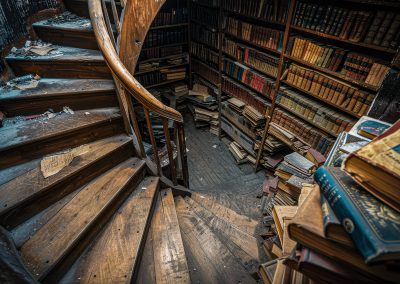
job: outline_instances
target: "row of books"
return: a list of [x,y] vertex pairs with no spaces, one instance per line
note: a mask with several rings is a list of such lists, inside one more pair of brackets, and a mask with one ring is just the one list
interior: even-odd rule
[[139,61],[149,60],[150,59],[155,59],[170,56],[176,55],[180,55],[185,52],[184,51],[184,47],[181,45],[176,45],[178,46],[159,47],[155,47],[144,49],[141,52],[139,57]]
[[160,11],[157,15],[153,21],[152,26],[155,27],[178,24],[183,23],[187,23],[188,19],[188,9],[186,8],[173,8],[169,11]]
[[198,58],[202,60],[216,69],[219,69],[219,54],[214,51],[206,46],[202,44],[200,44],[196,42],[191,42],[190,49],[192,54]]
[[161,68],[173,67],[174,65],[178,65],[187,64],[189,59],[187,53],[183,53],[175,57],[167,58],[163,58],[159,60],[149,61],[139,62],[137,66],[137,70],[136,73],[139,72],[149,72],[160,69]]
[[200,25],[192,22],[191,27],[191,35],[192,39],[212,47],[216,49],[218,49],[220,45],[219,44],[219,38],[218,33],[206,29]]
[[264,53],[246,46],[238,43],[228,38],[224,38],[223,45],[223,51],[228,54],[237,59],[243,62],[257,70],[273,77],[277,77],[277,72],[279,61],[279,59],[273,56]]
[[219,4],[219,0],[192,0],[193,3],[198,3],[206,6],[213,7],[217,7]]
[[186,68],[184,67],[182,68],[168,68],[162,69],[156,72],[148,73],[141,75],[137,75],[136,78],[143,86],[148,86],[157,84],[161,83],[165,81],[184,79],[185,79],[186,75]]
[[332,103],[353,113],[360,116],[364,115],[368,110],[373,100],[374,95],[366,92],[363,92],[343,82],[327,76],[310,69],[304,68],[294,64],[291,64],[288,69],[287,82],[299,88],[300,89],[310,93]]
[[219,84],[219,72],[216,70],[197,60],[193,58],[192,61],[192,71],[198,74],[205,79],[214,84],[217,85]]
[[213,29],[218,30],[218,26],[219,18],[218,10],[214,9],[212,9],[202,6],[196,5],[192,5],[191,14],[191,19],[192,19],[196,21],[204,23],[209,27]]
[[368,56],[354,52],[349,52],[341,48],[324,44],[308,39],[297,37],[291,37],[289,40],[287,54],[293,57],[295,57],[314,65],[333,71],[338,71],[342,74],[351,79],[366,83],[375,86],[379,86],[390,69],[390,67],[380,63],[376,62],[376,60]]
[[186,27],[184,28],[175,29],[161,30],[150,30],[147,35],[143,46],[144,48],[148,48],[158,46],[171,44],[182,43],[187,41],[188,37],[188,31]]
[[233,12],[248,16],[271,21],[282,23],[284,23],[287,17],[288,3],[290,1],[275,1],[253,0],[222,0],[221,5],[224,10]]
[[238,99],[253,107],[258,111],[262,113],[265,113],[270,105],[270,103],[266,100],[247,88],[231,79],[226,76],[222,76],[222,91],[230,96]]
[[225,25],[225,31],[229,34],[233,35],[240,38],[244,40],[255,44],[259,46],[278,51],[281,51],[282,47],[283,36],[283,32],[278,30],[273,29],[262,26],[254,25],[231,17],[227,17]]
[[[277,108],[275,110],[272,118],[272,122],[279,126],[283,128],[288,132],[295,136],[294,139],[298,140],[300,139],[309,145],[309,148],[313,148],[324,155],[327,155],[332,147],[335,140],[325,134],[309,124],[301,121],[296,117],[292,115],[281,109]],[[292,144],[291,146],[298,147]],[[303,148],[305,150],[309,149]]]
[[400,15],[390,11],[377,11],[376,13],[372,11],[353,10],[336,6],[312,3],[300,1],[296,3],[296,8],[293,20],[293,24],[300,27],[313,30],[356,42],[363,42],[370,44],[396,49],[399,42]]
[[277,95],[276,100],[277,103],[285,108],[290,110],[306,120],[318,125],[322,128],[326,130],[331,133],[337,134],[343,131],[351,129],[354,124],[353,120],[345,117],[342,113],[337,112],[313,100],[294,91],[289,88],[281,87]]
[[227,74],[233,78],[241,82],[262,94],[267,97],[271,97],[271,91],[274,85],[274,81],[271,79],[254,71],[248,67],[229,59],[224,58],[223,70],[225,74]]

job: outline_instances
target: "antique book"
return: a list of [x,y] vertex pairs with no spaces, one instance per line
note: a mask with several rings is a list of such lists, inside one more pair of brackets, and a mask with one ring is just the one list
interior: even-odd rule
[[315,168],[315,165],[307,159],[298,153],[294,152],[290,154],[285,156],[284,159],[288,164],[290,166],[291,166],[302,173],[306,175],[311,173]]
[[317,166],[319,166],[323,164],[326,160],[326,158],[319,152],[312,148],[310,148],[307,153],[306,156],[306,158],[312,162]]
[[400,219],[400,214],[377,199],[358,185],[352,178],[339,168],[332,168],[320,167],[315,174],[315,179],[320,186],[321,191],[331,206],[335,214],[346,230],[350,235],[355,245],[366,263],[368,264],[386,261],[398,260],[400,256],[400,229],[399,225]]
[[382,134],[385,131],[392,125],[383,121],[372,118],[367,116],[363,116],[353,127],[350,131],[349,133],[353,135],[360,136],[364,138],[371,139],[371,140]]
[[353,177],[355,181],[361,185],[366,190],[380,200],[400,212],[400,192],[399,188],[400,178],[400,120],[383,134],[365,146],[350,154],[343,163],[343,169]]
[[277,206],[275,205],[272,209],[272,214],[278,233],[278,234],[281,244],[283,243],[284,227],[284,218],[291,218],[295,215],[297,210],[297,206]]
[[350,266],[353,269],[378,281],[380,279],[384,279],[389,281],[395,277],[399,277],[399,275],[389,271],[382,265],[378,265],[370,266],[365,263],[358,251],[326,238],[324,233],[322,209],[321,210],[320,197],[321,195],[319,190],[313,190],[298,209],[296,214],[288,226],[289,237],[305,247]]
[[[323,218],[323,224],[325,237],[329,239],[347,246],[354,248],[354,245],[352,240],[350,237],[349,233],[346,232],[344,228],[340,222],[337,218],[332,209],[327,201],[324,196],[321,196],[321,203]],[[319,191],[319,186],[318,189]]]

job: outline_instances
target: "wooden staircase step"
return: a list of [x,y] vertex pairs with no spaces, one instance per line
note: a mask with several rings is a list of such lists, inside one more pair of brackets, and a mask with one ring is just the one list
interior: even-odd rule
[[42,77],[55,78],[101,78],[111,78],[111,74],[100,51],[96,50],[84,49],[79,48],[54,45],[55,50],[51,51],[49,54],[41,56],[35,56],[20,54],[21,49],[11,53],[6,57],[6,61],[10,66],[16,76],[20,76],[28,74],[37,74]]
[[36,33],[41,40],[55,44],[74,47],[98,50],[98,47],[92,26],[89,18],[82,18],[68,12],[49,19],[37,22],[32,25]]
[[256,237],[245,232],[236,227],[236,223],[230,223],[221,218],[205,208],[189,197],[184,197],[185,201],[190,205],[194,213],[204,221],[219,238],[225,244],[232,254],[236,256],[236,258],[240,260],[242,264],[250,274],[257,275],[259,264],[267,261],[264,256],[262,247]]
[[155,275],[156,283],[190,283],[189,272],[178,220],[174,200],[171,189],[167,189],[160,192],[157,206],[153,218],[151,226],[151,230],[153,241],[153,250],[154,259]]
[[[63,2],[67,10],[79,16],[88,18],[90,17],[88,9],[88,1],[86,0],[64,0]],[[110,2],[112,1],[108,0],[104,0],[107,6],[109,16],[110,14],[110,19],[111,23],[114,23],[114,20],[112,16],[111,17],[112,13]],[[117,11],[121,12],[121,8],[120,1],[116,0]]]
[[64,113],[50,119],[41,119],[33,121],[24,121],[19,124],[6,127],[0,128],[0,165],[0,169],[29,161],[43,156],[47,154],[63,150],[68,147],[74,147],[100,139],[119,134],[123,132],[122,120],[118,108],[106,108],[102,109],[80,110],[72,114]]
[[39,80],[38,86],[32,89],[22,90],[7,88],[0,88],[1,95],[0,98],[0,110],[4,112],[8,116],[30,115],[44,113],[51,107],[56,113],[62,110],[65,105],[74,110],[78,110],[87,109],[87,107],[96,108],[113,107],[118,106],[118,102],[115,90],[115,86],[113,80],[103,79],[79,79],[43,78]]
[[61,283],[132,283],[135,271],[137,270],[140,259],[141,252],[144,246],[148,229],[150,225],[152,208],[154,207],[156,194],[159,184],[159,177],[147,177],[143,181],[118,210],[118,214],[115,214],[113,218],[107,225],[93,244],[78,260],[72,267],[62,280]]
[[[48,281],[52,282],[54,277],[56,277],[67,267],[73,262],[100,231],[134,188],[136,187],[143,178],[145,173],[145,162],[136,158],[132,158],[117,166],[91,182],[87,185],[68,203],[21,247],[20,252],[26,266],[38,280]],[[108,246],[102,246],[101,249],[106,250]],[[139,216],[131,215],[134,220]],[[122,247],[124,252],[127,247]],[[103,264],[105,259],[101,259]]]
[[202,194],[197,192],[194,192],[191,197],[195,201],[214,214],[223,220],[229,223],[234,224],[239,229],[248,234],[255,236],[259,223],[255,220],[248,217],[240,214],[233,210],[224,206],[219,203],[213,198],[207,195]]
[[123,134],[111,137],[87,144],[88,148],[87,152],[74,159],[72,163],[53,176],[45,178],[41,172],[40,159],[36,159],[36,165],[34,168],[26,167],[26,171],[7,183],[0,185],[0,216],[1,224],[8,229],[12,228],[23,222],[73,191],[87,183],[94,178],[122,162],[129,157],[134,155],[133,143],[131,138]]
[[175,201],[178,218],[187,258],[189,266],[190,276],[193,283],[256,283],[255,281],[241,264],[225,245],[212,231],[200,217],[196,214],[191,206],[181,197],[177,197]]

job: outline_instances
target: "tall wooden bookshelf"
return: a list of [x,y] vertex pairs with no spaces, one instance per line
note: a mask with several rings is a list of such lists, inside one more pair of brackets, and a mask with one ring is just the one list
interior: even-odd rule
[[[379,84],[366,82],[365,74],[358,75],[359,70],[354,68],[355,59],[368,63],[369,69],[374,63],[389,67],[394,58],[398,58],[398,40],[395,46],[368,43],[364,42],[370,28],[362,29],[362,25],[371,26],[380,10],[386,18],[389,12],[394,15],[387,29],[400,17],[400,5],[399,1],[343,0],[333,3],[326,1],[304,0],[272,1],[254,0],[245,2],[249,11],[252,5],[269,2],[284,4],[284,10],[279,6],[274,7],[276,12],[261,18],[251,13],[246,13],[234,5],[241,0],[189,0],[190,25],[200,25],[216,35],[219,40],[217,46],[211,46],[206,42],[199,42],[206,47],[218,54],[218,68],[209,65],[207,58],[197,58],[190,53],[190,72],[196,74],[215,86],[218,91],[220,118],[225,116],[221,113],[221,94],[232,95],[223,91],[222,84],[226,78],[233,81],[266,101],[265,122],[260,145],[264,144],[270,133],[269,129],[278,111],[283,111],[326,139],[327,148],[333,143],[343,125],[351,125],[359,118],[366,113],[372,102],[370,101],[379,89]],[[224,71],[224,62],[230,60],[251,71],[272,81],[272,87],[267,94],[258,91]],[[225,40],[229,40],[243,47],[271,58],[278,59],[275,75],[264,71],[254,64],[224,50]],[[338,120],[324,124],[282,103],[282,93],[296,100],[300,99],[308,107],[317,107],[327,112],[332,119],[340,119],[340,128],[334,125]],[[333,67],[328,67],[317,60],[296,55],[292,48],[300,39],[305,41],[322,55],[332,53],[339,58],[337,68],[333,63],[333,58],[328,60]],[[277,46],[273,47],[250,39],[242,27],[251,25],[252,29],[259,27],[260,32],[264,27],[273,31],[269,34],[280,34]],[[308,89],[292,79],[299,74],[295,72],[303,72],[321,80],[329,86],[328,95]],[[217,26],[212,27],[207,23],[192,19],[193,10],[200,6],[219,16]],[[324,32],[317,29],[312,23],[318,23],[315,14],[330,8],[331,12],[337,9],[332,26],[326,27]],[[356,100],[357,106],[345,102],[339,103],[335,93],[345,92],[345,90],[351,90],[345,95],[352,99]],[[233,27],[240,20],[241,31],[237,33],[229,32],[230,18]],[[249,135],[249,131],[243,131],[243,125],[236,124],[237,128],[253,140],[256,135]],[[256,170],[257,169],[264,149],[260,149],[257,154]],[[196,36],[191,28],[190,40],[197,42]],[[193,66],[193,62],[201,67],[203,71],[198,73]],[[217,78],[205,75],[207,67],[210,74],[218,74]],[[344,29],[346,24],[350,25],[348,29],[352,31],[349,36]],[[231,117],[224,117],[233,124],[235,123]],[[309,17],[308,22],[304,26],[304,17]],[[318,19],[320,23],[324,24],[323,19]],[[357,17],[352,23],[351,17]],[[299,17],[303,17],[303,21],[299,21]]]

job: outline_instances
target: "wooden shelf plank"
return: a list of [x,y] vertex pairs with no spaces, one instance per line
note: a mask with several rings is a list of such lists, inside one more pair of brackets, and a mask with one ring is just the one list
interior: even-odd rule
[[147,89],[160,86],[167,85],[172,83],[186,80],[186,78],[184,78],[182,79],[169,80],[165,81],[155,84],[146,86],[145,85],[143,86]]
[[184,27],[190,25],[187,22],[186,23],[182,23],[166,25],[158,26],[154,26],[150,27],[150,30],[167,29],[171,28]]
[[144,47],[143,46],[142,51],[144,50],[147,50],[153,48],[169,47],[177,46],[182,45],[188,45],[188,42],[179,42],[181,43],[166,44],[162,45],[158,45],[150,47]]

